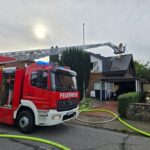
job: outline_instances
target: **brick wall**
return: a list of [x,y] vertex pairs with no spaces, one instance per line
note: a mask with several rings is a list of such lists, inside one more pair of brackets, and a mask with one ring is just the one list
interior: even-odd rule
[[87,94],[89,96],[91,91],[94,89],[94,82],[99,81],[100,81],[100,80],[102,77],[102,73],[91,73],[90,75],[90,79],[88,87]]

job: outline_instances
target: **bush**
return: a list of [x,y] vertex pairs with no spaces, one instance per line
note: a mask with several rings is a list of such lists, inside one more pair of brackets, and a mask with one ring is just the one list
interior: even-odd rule
[[141,101],[141,96],[142,98],[141,93],[135,92],[130,92],[125,94],[120,95],[117,99],[118,103],[118,110],[119,114],[123,117],[126,117],[126,112],[128,108],[131,103],[136,103]]
[[145,93],[141,93],[140,101],[138,102],[142,103],[146,103],[145,96],[146,98],[146,93],[144,92]]

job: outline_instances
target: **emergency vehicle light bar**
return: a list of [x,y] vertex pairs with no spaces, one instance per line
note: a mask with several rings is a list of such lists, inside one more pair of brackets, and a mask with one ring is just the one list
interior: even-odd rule
[[55,66],[55,64],[54,63],[50,63],[42,61],[39,61],[35,62],[39,65],[48,66]]

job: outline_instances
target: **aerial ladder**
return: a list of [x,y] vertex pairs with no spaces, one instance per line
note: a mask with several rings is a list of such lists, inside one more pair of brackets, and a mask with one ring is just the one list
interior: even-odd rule
[[117,46],[109,42],[105,42],[107,43],[90,44],[86,45],[73,46],[65,47],[52,47],[47,49],[43,49],[27,50],[19,51],[13,52],[15,51],[11,52],[8,52],[0,53],[1,56],[4,56],[16,58],[17,61],[21,61],[37,59],[42,58],[48,56],[54,55],[58,55],[62,53],[65,50],[71,48],[76,48],[84,50],[89,49],[105,46],[107,46],[113,49],[114,50],[114,54],[120,54],[125,53],[126,47],[127,46],[125,46],[121,43]]

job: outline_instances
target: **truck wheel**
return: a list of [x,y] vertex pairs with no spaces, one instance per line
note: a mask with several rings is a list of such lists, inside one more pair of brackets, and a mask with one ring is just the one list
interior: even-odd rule
[[17,119],[17,123],[16,121],[17,125],[17,126],[21,132],[25,133],[29,133],[33,132],[35,125],[34,117],[32,113],[29,111],[21,111],[18,116]]

